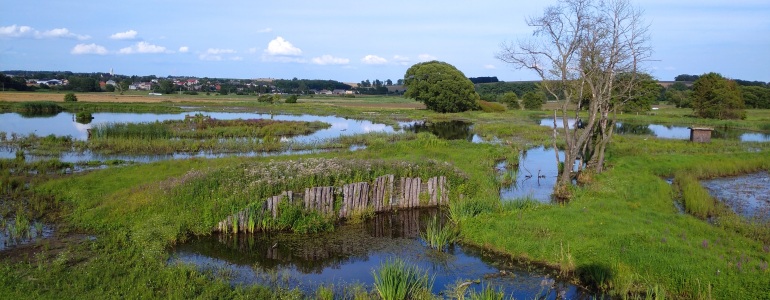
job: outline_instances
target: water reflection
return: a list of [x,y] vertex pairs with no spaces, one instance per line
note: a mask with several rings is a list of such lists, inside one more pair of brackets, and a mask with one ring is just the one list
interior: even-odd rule
[[770,224],[770,174],[767,172],[760,172],[741,176],[704,180],[700,182],[709,192],[713,197],[723,202],[727,205],[736,213],[748,219]]
[[[617,122],[615,129],[617,134],[651,135],[659,138],[672,139],[688,140],[690,136],[690,129],[686,126],[653,124],[626,122]],[[770,133],[752,132],[751,131],[722,127],[715,127],[712,133],[712,138],[720,139],[737,140],[744,142],[770,142]],[[539,125],[553,127],[553,118],[543,118],[538,121]],[[561,121],[557,118],[557,128],[563,128]],[[575,119],[569,119],[571,129]]]
[[[512,261],[468,246],[454,245],[446,254],[430,250],[418,237],[427,220],[435,216],[446,218],[436,210],[409,210],[391,214],[380,214],[362,224],[341,225],[334,233],[311,235],[296,235],[288,233],[248,235],[222,235],[202,237],[173,249],[172,263],[190,263],[202,269],[220,270],[229,275],[232,284],[256,284],[279,285],[291,288],[296,287],[310,292],[322,285],[343,287],[348,284],[359,283],[371,289],[373,284],[372,272],[384,262],[397,257],[417,266],[435,276],[434,293],[438,294],[448,286],[467,280],[480,280],[481,284],[475,284],[470,288],[479,289],[484,284],[492,284],[517,298],[532,298],[542,292],[551,292],[551,298],[557,294],[570,298],[589,297],[582,290],[561,280],[552,280],[556,276],[545,269],[520,267]],[[548,282],[548,286],[541,286],[545,277]]]
[[[553,148],[546,148],[542,146],[522,151],[519,157],[518,166],[517,170],[510,175],[513,181],[511,185],[500,190],[500,197],[504,200],[511,200],[523,198],[530,198],[545,203],[550,202],[559,173],[556,158],[556,153]],[[508,169],[507,162],[501,162],[496,167],[501,176],[506,172],[510,172]],[[564,161],[564,151],[558,151],[559,161]]]
[[405,130],[417,133],[424,132],[430,133],[442,139],[451,140],[464,140],[472,142],[474,135],[472,129],[472,123],[456,120],[451,121],[433,122],[423,121],[425,122],[416,122],[411,125],[405,126]]

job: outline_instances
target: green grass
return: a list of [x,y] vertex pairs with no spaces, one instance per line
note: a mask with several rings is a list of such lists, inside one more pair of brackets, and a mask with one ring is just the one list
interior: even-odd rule
[[383,263],[378,270],[373,273],[375,289],[380,297],[384,300],[422,299],[429,295],[433,285],[433,279],[425,272],[414,266],[408,265],[403,260],[395,259]]
[[[397,170],[404,176],[437,174],[436,167],[458,170],[461,176],[450,180],[450,219],[459,226],[462,241],[518,258],[549,265],[582,285],[606,291],[616,297],[694,299],[769,299],[770,234],[766,225],[749,223],[710,200],[713,206],[703,209],[696,204],[706,196],[697,187],[697,180],[770,169],[770,143],[742,143],[718,139],[706,144],[632,136],[616,136],[607,152],[608,171],[594,176],[589,184],[574,188],[572,201],[562,204],[539,204],[525,199],[501,204],[497,193],[501,179],[493,172],[496,163],[504,159],[515,162],[519,149],[551,142],[551,129],[534,124],[535,117],[548,112],[507,111],[498,113],[476,112],[437,114],[420,109],[339,107],[333,101],[403,101],[399,99],[303,99],[295,105],[260,104],[247,97],[233,97],[205,109],[217,110],[235,105],[246,111],[331,114],[376,120],[390,124],[402,119],[461,120],[473,121],[475,133],[501,139],[499,144],[470,144],[464,141],[444,141],[427,134],[371,134],[340,138],[309,147],[343,148],[352,144],[367,144],[366,150],[268,158],[194,159],[115,167],[40,183],[43,179],[33,182],[36,198],[28,198],[41,214],[58,209],[63,232],[84,232],[96,238],[70,244],[65,251],[45,251],[20,263],[0,262],[0,294],[12,298],[246,298],[301,298],[299,291],[271,290],[261,287],[232,287],[221,279],[186,265],[167,266],[167,246],[185,241],[192,234],[209,234],[217,221],[284,189],[370,179],[386,171]],[[8,170],[47,170],[41,173],[57,173],[62,164],[54,161],[38,164],[8,159],[0,169],[5,195],[23,195],[28,178]],[[291,166],[310,160],[364,162],[381,161],[391,169],[375,167],[311,176]],[[310,231],[325,220],[291,213],[282,220],[251,219],[246,226],[283,226]],[[623,115],[624,119],[675,124],[690,120],[687,110],[665,109],[652,116]],[[746,121],[725,121],[742,128],[760,128],[768,125],[768,111],[750,111]],[[294,177],[269,188],[262,185],[248,186],[262,178]],[[25,152],[46,145],[66,143],[35,136]],[[691,196],[691,213],[679,213],[673,201]],[[246,176],[265,167],[287,172]],[[140,139],[126,140],[124,147],[144,147]],[[675,185],[668,185],[662,178],[679,177]],[[395,167],[396,162],[419,166],[423,168]],[[171,104],[146,105],[163,109]],[[26,214],[27,220],[36,220],[35,214]],[[723,123],[708,120],[705,125]],[[328,298],[327,290],[319,293]]]
[[[677,170],[699,178],[743,173],[769,168],[770,156],[760,153],[681,155],[683,154],[626,156],[611,160],[612,169],[596,176],[590,186],[576,189],[573,201],[557,206],[539,206],[522,212],[515,207],[479,214],[461,223],[464,240],[518,257],[550,264],[580,278],[582,284],[607,291],[618,296],[642,295],[650,288],[657,287],[673,298],[697,298],[708,290],[716,298],[768,298],[765,287],[770,285],[770,278],[762,265],[770,259],[770,255],[764,249],[770,242],[763,242],[762,230],[730,216],[719,218],[716,226],[687,214],[679,214],[673,205],[675,190],[661,178],[673,176]],[[569,259],[575,267],[569,267]]]

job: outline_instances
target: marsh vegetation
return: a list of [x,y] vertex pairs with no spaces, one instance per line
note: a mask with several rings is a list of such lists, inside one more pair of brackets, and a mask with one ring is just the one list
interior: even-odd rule
[[[396,276],[397,261],[369,266],[364,276],[369,283],[332,283],[301,287],[284,283],[282,273],[263,268],[267,281],[246,283],[235,280],[244,264],[253,270],[247,249],[286,251],[290,247],[336,240],[351,225],[370,237],[369,232],[384,232],[396,224],[368,211],[346,222],[286,205],[286,217],[251,219],[259,234],[227,232],[211,235],[218,222],[246,207],[262,205],[266,199],[284,191],[368,181],[386,174],[408,177],[447,176],[451,191],[445,216],[416,227],[409,245],[436,258],[478,247],[482,253],[497,253],[487,273],[446,284],[428,266],[405,259],[402,266],[419,284],[433,282],[433,288],[405,289],[424,296],[467,297],[559,298],[560,286],[584,294],[625,298],[764,298],[769,281],[770,233],[766,224],[740,215],[712,197],[699,180],[767,171],[770,167],[770,143],[720,139],[705,144],[633,134],[616,136],[606,149],[607,169],[599,175],[588,172],[569,188],[572,196],[568,202],[541,201],[518,195],[501,202],[500,188],[522,187],[521,175],[539,176],[525,161],[535,157],[535,149],[520,158],[523,150],[551,144],[553,129],[539,125],[542,112],[518,111],[437,114],[430,111],[389,107],[373,108],[377,98],[355,99],[368,106],[358,107],[334,104],[343,100],[324,99],[323,106],[301,97],[297,103],[285,106],[237,102],[194,104],[196,110],[203,106],[218,109],[301,113],[305,112],[334,113],[337,117],[362,118],[390,130],[350,132],[308,147],[324,146],[333,151],[260,157],[231,156],[166,160],[139,164],[108,160],[71,162],[55,159],[29,159],[40,152],[66,151],[91,140],[62,136],[1,135],[4,146],[14,148],[0,162],[2,211],[6,231],[35,233],[26,240],[2,251],[1,293],[10,297],[99,297],[180,298],[203,297],[312,298],[318,297],[376,299],[383,293],[403,293],[403,289],[386,290],[385,283]],[[120,141],[126,149],[110,143],[117,154],[189,140],[224,148],[228,139],[264,139],[280,133],[333,130],[335,125],[286,123],[282,120],[251,121],[247,118],[220,119],[212,111],[210,120],[178,120],[99,126],[99,109],[94,111],[93,140]],[[552,273],[536,273],[535,289],[504,288],[500,274],[515,265],[544,267]],[[661,109],[655,116],[621,115],[619,121],[645,121],[650,124],[684,124],[687,112],[677,109]],[[708,121],[761,132],[770,112],[749,110],[746,120]],[[429,132],[444,130],[432,124],[454,120],[469,122],[458,139],[442,139]],[[184,250],[209,237],[207,257],[197,256],[199,260],[226,264],[203,267],[185,258]],[[426,120],[427,132],[398,131],[392,127],[413,120]],[[168,103],[140,104],[142,110],[169,111]],[[370,221],[387,225],[376,231],[366,231]],[[110,104],[117,111],[127,111],[130,105]],[[555,161],[556,151],[543,148],[544,154]],[[683,203],[685,214],[676,209],[677,202]],[[62,106],[88,104],[82,100]],[[362,242],[373,240],[358,233]],[[227,146],[237,154],[244,149]],[[350,152],[350,146],[365,146]]]

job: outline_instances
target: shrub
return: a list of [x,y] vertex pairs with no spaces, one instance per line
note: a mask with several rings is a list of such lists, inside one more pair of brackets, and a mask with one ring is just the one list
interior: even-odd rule
[[546,102],[546,95],[542,92],[528,92],[522,96],[522,100],[524,108],[528,110],[538,110],[542,109],[542,105]]
[[506,104],[509,109],[515,109],[517,110],[521,108],[518,97],[515,92],[507,92],[500,96],[499,102]]
[[76,102],[77,100],[77,98],[75,94],[73,93],[68,93],[64,95],[64,101],[67,102]]
[[507,109],[506,108],[505,106],[499,103],[484,101],[485,100],[480,100],[478,101],[479,105],[484,112],[503,112]]
[[285,103],[297,103],[298,97],[297,95],[290,95],[285,101]]

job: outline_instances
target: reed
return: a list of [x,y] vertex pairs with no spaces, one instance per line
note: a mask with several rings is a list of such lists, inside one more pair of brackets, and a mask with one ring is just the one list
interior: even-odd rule
[[471,290],[468,296],[470,300],[494,300],[515,299],[511,296],[507,297],[502,289],[496,289],[491,285],[486,285],[479,291]]
[[429,247],[443,252],[451,244],[457,241],[459,237],[459,232],[453,224],[440,224],[440,223],[435,215],[428,223],[425,231],[420,234],[422,239],[426,242]]
[[434,279],[428,276],[427,272],[424,272],[415,266],[408,265],[402,260],[398,259],[395,259],[384,262],[377,271],[373,271],[375,289],[380,297],[385,300],[393,300],[416,299],[429,295],[432,288]]

